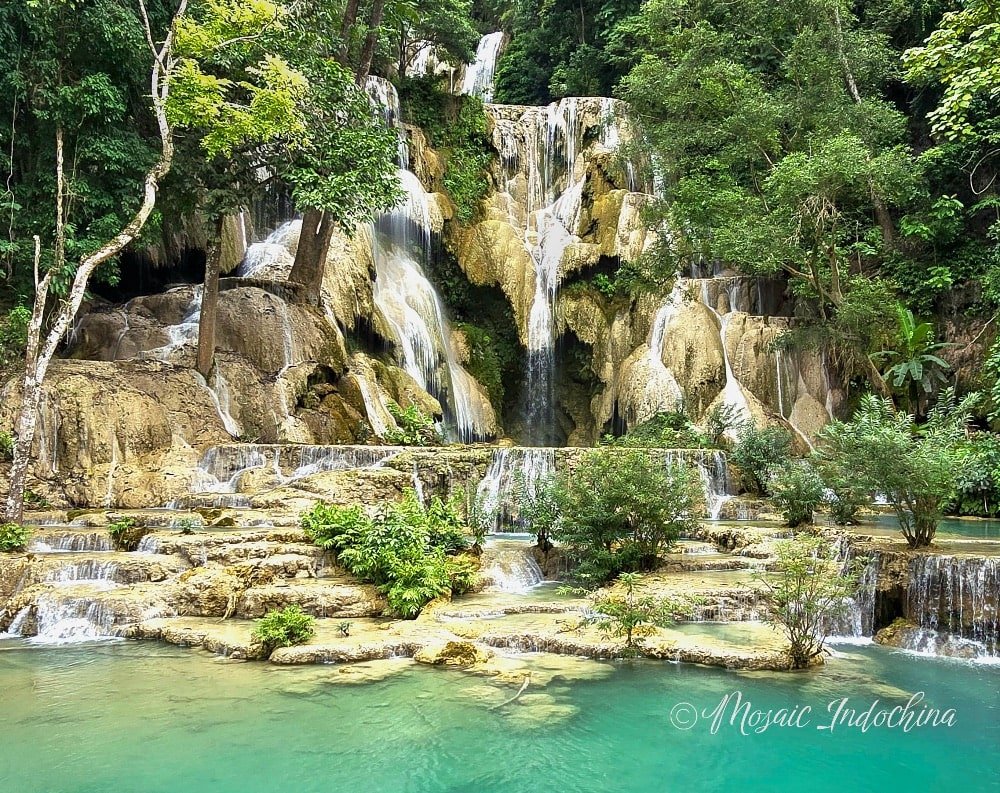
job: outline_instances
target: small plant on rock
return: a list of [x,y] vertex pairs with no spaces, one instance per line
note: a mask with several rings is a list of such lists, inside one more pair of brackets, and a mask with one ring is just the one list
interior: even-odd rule
[[338,629],[342,637],[349,637],[352,623],[348,621],[344,621],[339,623],[338,624]]
[[190,535],[194,534],[195,530],[201,527],[201,522],[197,518],[190,516],[185,516],[176,520],[173,525],[182,535]]
[[307,641],[315,635],[315,618],[304,612],[299,605],[291,605],[282,609],[269,611],[257,624],[252,634],[253,640],[261,642],[268,656],[275,648],[293,646]]
[[643,582],[642,576],[636,573],[621,573],[616,582],[621,591],[608,590],[593,599],[593,607],[597,615],[590,620],[605,637],[625,640],[623,651],[625,655],[635,655],[639,653],[644,640],[655,633],[658,628],[673,624],[675,614],[683,610],[681,604],[642,594]]
[[19,552],[24,550],[31,535],[31,530],[25,526],[12,522],[0,524],[0,552]]
[[425,413],[417,406],[413,405],[403,408],[393,402],[389,402],[388,409],[397,426],[388,430],[384,436],[384,440],[390,444],[405,446],[433,446],[441,444],[442,438],[432,418]]
[[14,441],[10,432],[4,431],[0,431],[0,460],[8,462],[13,460]]
[[109,524],[108,530],[112,543],[116,550],[129,552],[136,551],[142,538],[150,532],[149,528],[137,526],[134,519],[130,517],[124,517]]

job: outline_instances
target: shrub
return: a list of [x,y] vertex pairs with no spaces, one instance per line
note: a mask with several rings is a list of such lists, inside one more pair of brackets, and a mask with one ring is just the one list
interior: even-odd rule
[[128,552],[135,551],[143,537],[151,531],[148,527],[138,527],[132,517],[124,517],[108,525],[108,530],[112,543],[116,550]]
[[307,641],[315,635],[315,618],[302,611],[299,605],[291,605],[282,609],[269,611],[257,624],[252,634],[253,640],[261,642],[268,656],[276,648],[293,646]]
[[625,640],[624,655],[636,654],[644,641],[660,627],[666,627],[674,622],[674,615],[683,610],[680,603],[641,594],[643,585],[642,576],[636,573],[623,573],[618,576],[617,583],[623,591],[619,594],[613,590],[600,594],[593,599],[592,604],[597,616],[590,619],[605,637]]
[[812,523],[814,510],[823,500],[823,483],[815,470],[808,462],[789,462],[774,471],[768,484],[770,498],[781,511],[787,525],[793,528]]
[[924,547],[933,540],[938,522],[946,505],[954,499],[969,464],[968,445],[966,433],[971,407],[979,397],[973,393],[957,404],[953,389],[946,389],[923,425],[917,426],[912,415],[896,410],[890,400],[868,395],[862,398],[859,408],[849,422],[833,422],[820,433],[821,453],[843,469],[852,471],[868,491],[882,493],[893,507],[903,534],[911,547]]
[[726,445],[725,435],[729,430],[737,428],[740,423],[738,410],[731,404],[717,403],[708,413],[705,417],[705,432],[714,447],[722,447]]
[[792,663],[795,668],[805,668],[821,652],[832,621],[845,612],[847,599],[855,593],[856,579],[853,570],[845,571],[829,545],[820,538],[803,535],[791,540],[779,541],[776,545],[777,560],[771,571],[754,573],[755,579],[763,584],[769,595],[767,606],[770,622],[780,628],[789,640]]
[[0,431],[0,460],[11,462],[13,460],[14,446],[14,441],[10,432],[4,431]]
[[983,432],[972,435],[965,451],[965,460],[961,468],[956,493],[947,506],[946,511],[952,514],[994,517],[1000,515],[1000,436]]
[[465,532],[455,502],[444,502],[435,497],[425,509],[411,489],[400,502],[385,505],[373,518],[359,508],[318,504],[302,517],[303,527],[316,544],[336,552],[339,563],[361,579],[377,585],[389,602],[389,613],[406,618],[415,617],[426,603],[436,598],[466,591],[472,585],[475,575],[475,566],[470,560],[453,555],[466,548]]
[[820,444],[813,454],[811,459],[826,489],[825,499],[829,507],[832,520],[839,525],[848,525],[857,521],[857,516],[861,509],[871,505],[873,498],[867,477],[859,476],[849,456],[841,453],[835,440],[836,425],[831,425],[822,437]]
[[413,446],[432,446],[441,444],[441,436],[432,418],[423,412],[415,405],[402,408],[393,402],[389,402],[388,407],[389,411],[397,425],[386,432],[384,439],[392,445]]
[[32,532],[29,528],[13,522],[0,524],[0,552],[19,552],[25,550],[27,543],[30,538]]
[[702,496],[696,475],[686,466],[666,465],[637,450],[594,450],[585,454],[576,468],[560,471],[548,486],[555,515],[551,527],[552,537],[566,544],[576,579],[591,583],[603,582],[622,572],[654,569],[660,556],[683,531],[690,530],[697,524],[693,514]]
[[772,471],[789,459],[791,447],[791,435],[781,427],[766,427],[761,430],[748,420],[742,427],[730,457],[731,462],[740,469],[744,486],[747,492],[756,495],[763,495]]
[[607,445],[648,448],[706,448],[713,445],[712,439],[693,424],[683,408],[679,410],[657,413],[651,418],[635,427],[620,438],[608,438]]
[[17,364],[23,362],[27,338],[27,332],[31,317],[31,311],[23,306],[15,306],[4,317],[0,317],[0,373],[9,370]]
[[200,518],[196,518],[191,516],[185,516],[173,522],[173,527],[179,530],[180,534],[189,535],[193,534],[196,529],[201,527],[202,524]]

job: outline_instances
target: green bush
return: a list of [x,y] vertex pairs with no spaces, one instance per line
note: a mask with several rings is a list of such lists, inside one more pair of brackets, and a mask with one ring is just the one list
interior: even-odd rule
[[269,611],[257,624],[252,634],[253,639],[261,643],[268,656],[276,648],[293,646],[307,641],[315,635],[315,618],[302,611],[299,605],[291,605],[282,609]]
[[143,537],[152,530],[148,528],[137,526],[135,520],[130,517],[124,517],[109,524],[108,530],[112,543],[116,550],[128,552],[135,551]]
[[946,506],[955,499],[961,482],[967,478],[970,462],[966,435],[971,408],[979,397],[973,393],[957,404],[953,389],[946,389],[923,425],[916,425],[912,415],[896,410],[891,401],[868,395],[862,398],[859,408],[849,422],[833,422],[820,433],[820,453],[845,471],[852,471],[861,486],[869,492],[884,494],[896,513],[902,533],[911,547],[922,547],[930,544],[935,535],[938,522]]
[[549,492],[542,500],[550,499],[555,509],[546,513],[551,525],[551,536],[564,544],[573,567],[573,577],[585,583],[601,583],[623,572],[655,569],[660,557],[684,531],[692,530],[697,523],[693,516],[702,496],[696,474],[686,466],[665,465],[639,450],[602,450],[589,451],[574,468],[561,470],[548,485]]
[[609,438],[605,440],[606,445],[643,448],[708,448],[714,445],[712,439],[693,424],[683,408],[677,410],[658,413],[646,421],[636,426],[620,438]]
[[682,603],[641,594],[644,583],[639,573],[622,573],[615,582],[622,588],[620,593],[614,591],[602,592],[593,599],[593,608],[596,614],[591,620],[605,637],[625,640],[623,655],[637,655],[644,640],[655,633],[657,629],[673,624],[675,615],[686,610]]
[[772,472],[789,459],[791,450],[791,435],[782,427],[773,427],[758,428],[748,420],[741,428],[735,445],[730,456],[730,461],[740,469],[745,490],[754,495],[763,495]]
[[985,517],[1000,517],[1000,436],[981,432],[971,436],[965,452],[965,461],[961,467],[956,493],[947,506],[945,511],[951,514]]
[[0,552],[19,552],[25,549],[32,532],[29,528],[13,522],[0,524]]
[[[811,459],[827,490],[826,499],[833,521],[838,525],[848,525],[857,522],[858,513],[864,508],[870,506],[873,500],[872,489],[867,477],[859,475],[854,466],[852,456],[841,449],[838,437],[843,434],[843,424],[834,424],[829,426],[821,438],[820,442]],[[853,444],[853,439],[844,437],[843,440]]]
[[12,435],[6,431],[0,431],[0,460],[7,461],[13,461],[14,443]]
[[388,407],[390,413],[396,422],[397,426],[388,430],[383,438],[392,445],[412,446],[432,446],[441,444],[441,436],[431,417],[426,414],[417,406],[413,405],[403,408],[393,402],[389,402]]
[[475,579],[475,566],[470,560],[454,555],[466,548],[465,528],[454,502],[444,502],[435,496],[425,509],[412,490],[400,501],[385,506],[372,518],[359,508],[318,504],[301,518],[303,527],[316,544],[336,552],[339,563],[363,580],[377,585],[389,602],[389,613],[406,618],[415,617],[426,603],[433,599],[467,591]]
[[9,311],[5,317],[0,318],[0,372],[8,371],[23,361],[27,339],[27,332],[31,317],[31,311],[23,306],[16,306]]
[[813,515],[816,508],[823,500],[824,484],[815,470],[808,462],[789,462],[774,471],[768,483],[769,494],[772,501],[781,511],[787,525],[793,528],[813,522]]

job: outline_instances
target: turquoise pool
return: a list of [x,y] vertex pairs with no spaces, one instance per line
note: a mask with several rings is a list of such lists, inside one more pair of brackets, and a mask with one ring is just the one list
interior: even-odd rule
[[[21,793],[201,793],[405,791],[448,792],[718,791],[809,790],[1000,790],[1000,668],[908,656],[873,647],[846,647],[822,672],[796,675],[740,674],[685,665],[650,663],[587,666],[595,673],[529,687],[520,699],[499,708],[518,688],[467,674],[408,665],[385,679],[353,684],[333,683],[344,676],[337,667],[288,668],[232,662],[153,644],[116,643],[56,648],[27,647],[13,640],[0,642],[0,675],[4,713],[0,751],[0,789]],[[953,710],[952,726],[863,730],[840,723],[832,731],[816,729],[830,721],[826,703],[847,697],[851,708],[880,701],[879,709],[901,706],[918,691],[925,692],[925,705]],[[735,691],[756,710],[811,706],[814,715],[804,726],[741,730],[742,717],[731,723]],[[689,703],[705,714],[691,729],[678,729],[691,721],[680,703]],[[729,695],[723,718],[713,734],[711,712]]]

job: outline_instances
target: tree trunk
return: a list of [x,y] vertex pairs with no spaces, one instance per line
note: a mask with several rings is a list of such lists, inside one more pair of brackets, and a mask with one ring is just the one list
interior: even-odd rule
[[335,224],[330,215],[318,209],[307,209],[304,214],[295,259],[288,280],[305,286],[305,301],[315,305],[320,303],[326,260]]
[[348,0],[345,10],[341,25],[340,34],[340,48],[338,53],[337,60],[343,65],[347,66],[349,59],[350,43],[353,31],[357,18],[360,0]]
[[215,224],[215,237],[207,252],[206,265],[199,320],[197,360],[197,369],[204,378],[209,376],[214,362],[221,256],[221,238],[223,227],[223,219],[220,215]]
[[[42,322],[52,271],[39,281],[38,276],[39,241],[36,236],[36,290],[32,318],[29,324],[21,402],[15,426],[17,433],[8,494],[4,511],[5,520],[20,522],[23,518],[24,492],[42,393],[42,385],[52,358],[65,336],[83,301],[90,278],[98,266],[117,255],[139,235],[155,205],[159,182],[169,172],[174,152],[172,133],[164,108],[169,94],[169,74],[172,67],[173,24],[169,29],[164,41],[159,48],[154,45],[144,3],[140,0],[139,6],[145,28],[146,38],[154,57],[151,73],[151,97],[162,146],[161,157],[145,175],[142,203],[133,217],[119,234],[92,253],[82,258],[78,266],[67,298],[55,313],[43,344],[41,334]],[[187,0],[182,0],[173,20],[180,18],[186,12]]]
[[385,0],[374,0],[367,24],[367,32],[356,73],[356,81],[359,86],[364,86],[370,71],[378,39],[379,27],[381,23],[385,5]]

